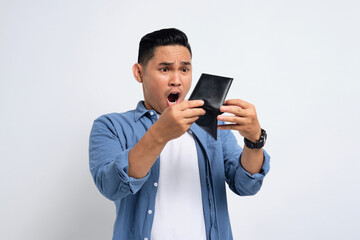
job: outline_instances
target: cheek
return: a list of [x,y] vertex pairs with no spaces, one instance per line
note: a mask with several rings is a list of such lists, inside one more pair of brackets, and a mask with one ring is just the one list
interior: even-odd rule
[[157,89],[156,88],[155,86],[153,77],[150,75],[151,76],[147,76],[143,78],[143,84],[145,91],[149,93],[150,93]]
[[145,83],[144,81],[144,91],[148,98],[149,99],[157,99],[161,98],[162,94],[162,88],[154,81],[150,82],[148,81]]
[[191,87],[192,79],[191,78],[187,79],[184,83],[184,91],[186,91],[186,95],[187,94]]

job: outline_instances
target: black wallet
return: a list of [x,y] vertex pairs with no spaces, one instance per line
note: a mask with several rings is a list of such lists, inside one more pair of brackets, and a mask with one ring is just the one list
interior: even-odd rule
[[233,78],[224,77],[220,76],[212,75],[203,73],[197,83],[189,99],[190,100],[203,100],[205,104],[201,107],[206,110],[206,114],[201,116],[196,122],[200,127],[208,133],[217,141],[217,115],[221,114],[220,109],[224,102],[227,94],[232,82]]

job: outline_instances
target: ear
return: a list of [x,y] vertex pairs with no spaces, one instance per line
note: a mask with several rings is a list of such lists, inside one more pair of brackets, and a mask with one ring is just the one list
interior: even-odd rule
[[133,72],[133,74],[136,80],[140,83],[144,82],[143,81],[142,77],[143,75],[143,69],[142,65],[138,64],[140,63],[135,63],[132,68]]

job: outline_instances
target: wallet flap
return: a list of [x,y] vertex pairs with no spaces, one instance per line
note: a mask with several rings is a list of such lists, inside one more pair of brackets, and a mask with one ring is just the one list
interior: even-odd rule
[[212,75],[203,73],[197,83],[189,99],[190,100],[203,100],[205,104],[201,107],[206,110],[206,114],[200,117],[196,122],[200,127],[208,133],[217,141],[217,115],[221,114],[220,109],[224,102],[227,94],[231,85],[233,78],[224,77],[220,76]]

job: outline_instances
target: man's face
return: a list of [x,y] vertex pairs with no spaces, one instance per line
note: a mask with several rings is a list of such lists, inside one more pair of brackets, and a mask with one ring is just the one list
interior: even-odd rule
[[154,55],[145,66],[138,65],[141,75],[142,73],[141,81],[143,85],[143,90],[145,102],[145,106],[148,110],[153,109],[159,113],[162,113],[167,107],[180,102],[183,101],[191,86],[192,76],[191,55],[189,51],[186,47],[178,45],[172,45],[168,46],[162,46],[155,48]]

